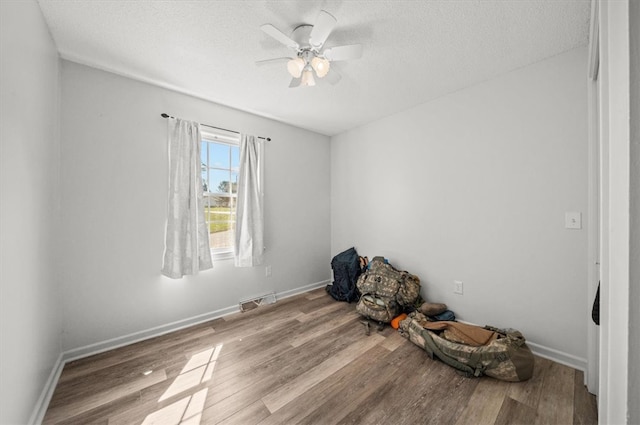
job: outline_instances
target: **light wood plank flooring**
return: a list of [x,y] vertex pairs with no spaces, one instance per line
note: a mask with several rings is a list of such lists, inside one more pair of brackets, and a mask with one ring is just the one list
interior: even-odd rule
[[598,423],[595,398],[586,391],[580,371],[537,357],[533,379],[523,383],[508,383],[485,377],[474,379],[465,378],[443,363],[429,359],[426,353],[388,327],[379,333],[373,328],[370,336],[366,336],[353,304],[335,302],[322,288],[243,313],[239,313],[128,346],[69,363],[64,368],[44,420],[45,424],[311,424],[592,424]]

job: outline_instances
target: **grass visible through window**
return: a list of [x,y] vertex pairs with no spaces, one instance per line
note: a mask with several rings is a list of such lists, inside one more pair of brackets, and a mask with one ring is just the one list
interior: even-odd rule
[[209,224],[209,232],[214,233],[226,231],[232,228],[232,225],[235,220],[235,211],[231,211],[229,208],[221,207],[205,207],[205,219]]

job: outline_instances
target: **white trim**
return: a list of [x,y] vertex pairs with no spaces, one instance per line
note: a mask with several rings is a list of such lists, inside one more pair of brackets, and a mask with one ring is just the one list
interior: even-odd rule
[[628,0],[607,2],[608,12],[608,62],[609,74],[608,85],[609,117],[609,257],[609,308],[608,321],[604,321],[609,333],[609,344],[605,349],[609,352],[608,387],[609,393],[607,415],[602,422],[610,424],[626,423],[628,410],[629,334],[629,260],[630,187],[629,88],[629,7]]
[[609,1],[599,0],[600,8],[601,94],[600,98],[602,158],[603,173],[602,178],[603,235],[601,257],[601,306],[600,383],[598,403],[599,422],[606,424],[623,424],[628,422],[629,336],[630,242],[630,131],[629,16],[629,0]]
[[[56,362],[37,402],[30,419],[29,424],[41,424],[65,364],[72,361],[111,350],[183,329],[240,311],[238,304],[199,315],[122,336],[70,350],[61,353]],[[326,286],[331,280],[325,280],[275,294],[277,299],[286,298]]]
[[528,341],[527,344],[535,355],[539,356],[581,371],[586,375],[588,366],[587,359],[570,354]]
[[43,389],[37,401],[31,416],[28,422],[29,425],[41,424],[43,420],[57,384],[65,364],[63,357],[63,353],[61,353],[54,365]]
[[211,251],[212,259],[215,263],[216,261],[229,260],[233,260],[235,256],[233,250],[233,248],[229,249],[225,249],[224,251],[216,251],[220,249],[220,248],[216,249],[212,248]]
[[[120,337],[114,338],[67,351],[63,353],[63,359],[64,363],[86,357],[142,341],[180,330],[225,316],[231,314],[240,312],[238,304],[188,318],[133,333]],[[328,280],[310,284],[287,291],[276,293],[276,299],[286,298],[295,295],[313,290],[326,285],[331,281]]]
[[[587,366],[587,359],[570,354],[539,344],[526,340],[526,343],[534,354],[544,358],[564,365],[581,371],[586,374]],[[475,326],[481,327],[483,326],[470,322],[458,319],[459,322]]]
[[599,266],[600,262],[599,247],[599,225],[600,221],[599,214],[599,174],[600,170],[599,163],[599,147],[598,100],[598,80],[588,80],[588,87],[589,117],[588,124],[589,128],[588,167],[588,218],[586,226],[588,239],[587,246],[587,301],[585,320],[587,321],[587,369],[585,373],[585,383],[592,394],[598,395],[599,328],[592,320],[591,314],[600,276]]
[[65,363],[71,361],[98,354],[117,348],[132,344],[180,330],[225,316],[239,311],[239,305],[232,306],[162,325],[123,336],[96,343],[63,352],[63,358]]
[[332,281],[329,279],[326,280],[306,285],[305,286],[293,289],[278,293],[276,293],[276,299],[286,298],[316,289],[324,287]]
[[206,125],[200,124],[200,128],[202,139],[209,142],[219,143],[231,146],[239,146],[240,138],[240,134],[230,130],[216,129]]
[[608,415],[609,403],[609,351],[610,341],[608,328],[609,314],[609,277],[608,273],[609,265],[609,184],[609,139],[608,130],[609,126],[608,113],[609,106],[608,99],[608,83],[609,75],[607,39],[608,35],[608,24],[607,19],[608,9],[602,1],[598,0],[599,6],[599,33],[600,61],[598,95],[600,173],[600,200],[599,204],[600,230],[600,239],[599,246],[601,258],[600,273],[601,284],[600,303],[600,318],[601,326],[600,330],[599,355],[598,422],[606,424]]
[[598,0],[592,0],[589,42],[588,75],[588,193],[587,247],[588,257],[586,286],[588,295],[587,300],[587,363],[584,378],[584,382],[589,392],[595,395],[599,394],[599,361],[600,328],[591,321],[591,308],[600,278],[600,230],[600,204],[601,200],[600,187],[600,141],[599,84],[598,80],[600,63],[599,5]]
[[592,0],[591,9],[591,20],[589,42],[588,82],[588,194],[587,245],[588,258],[587,271],[587,312],[586,316],[587,326],[587,367],[584,377],[588,391],[593,394],[598,395],[599,385],[599,346],[600,328],[591,320],[591,309],[600,279],[600,184],[600,157],[599,152],[600,146],[599,83],[598,79],[600,62],[599,49],[599,5],[597,0]]
[[592,0],[590,25],[588,61],[588,75],[591,80],[597,80],[599,69],[599,59],[600,61],[599,52],[599,5],[597,0]]

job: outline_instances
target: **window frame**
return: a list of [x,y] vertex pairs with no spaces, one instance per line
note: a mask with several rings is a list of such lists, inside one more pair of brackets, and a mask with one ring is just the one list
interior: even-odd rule
[[[236,133],[227,131],[209,128],[201,128],[201,149],[204,149],[206,143],[225,145],[232,147],[239,147],[240,143],[240,135]],[[237,208],[237,192],[233,194],[233,183],[230,178],[229,192],[225,193],[219,192],[212,192],[207,178],[207,193],[203,191],[203,197],[211,196],[228,197],[234,206],[232,211]],[[212,261],[230,259],[234,258],[234,247],[232,243],[231,247],[219,248],[210,247]],[[206,156],[207,160],[205,165],[207,169],[207,176],[208,178],[210,170],[220,170],[229,171],[230,175],[234,172],[239,174],[239,168],[233,168],[232,151],[230,148],[229,153],[229,168],[214,167],[209,164],[209,156],[208,151]],[[235,233],[236,229],[234,225],[233,230],[233,238],[235,241]],[[207,228],[209,227],[208,214],[206,215]]]

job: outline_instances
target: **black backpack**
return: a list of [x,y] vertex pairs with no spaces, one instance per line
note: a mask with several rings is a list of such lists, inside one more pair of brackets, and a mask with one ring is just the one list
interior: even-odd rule
[[354,247],[336,255],[331,262],[334,278],[334,282],[326,287],[327,292],[336,300],[350,302],[358,300],[360,295],[355,283],[362,272],[360,257]]

